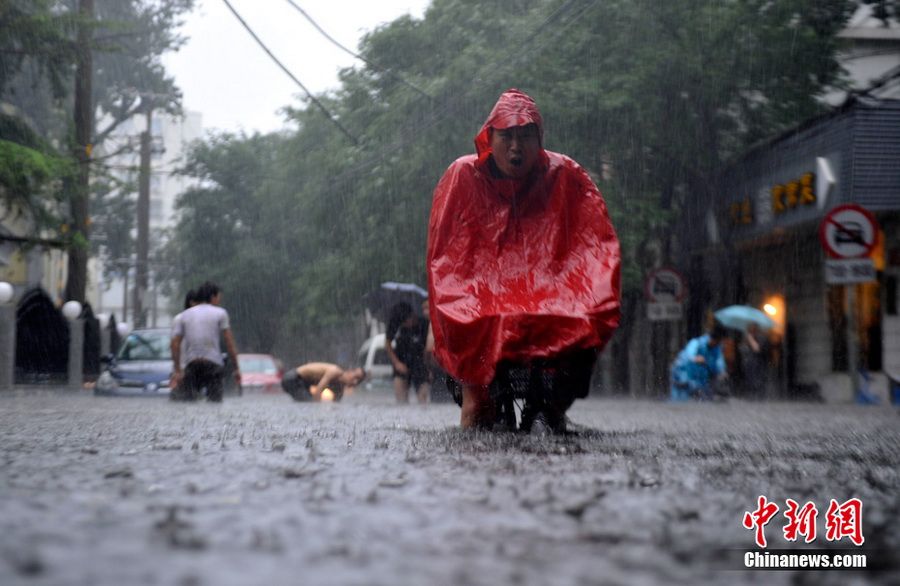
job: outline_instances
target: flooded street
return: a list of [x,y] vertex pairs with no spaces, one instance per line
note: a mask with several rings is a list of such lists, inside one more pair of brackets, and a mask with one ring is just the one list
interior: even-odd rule
[[[223,404],[173,404],[166,400],[98,398],[85,394],[17,391],[0,399],[0,584],[380,584],[879,584],[898,583],[900,416],[890,408],[786,403],[672,404],[603,399],[579,401],[569,414],[582,429],[578,435],[542,439],[505,433],[465,433],[458,429],[459,408],[452,404],[397,407],[388,393],[358,393],[337,404],[300,404],[283,395],[227,397]],[[871,554],[867,571],[791,572],[741,569],[742,552],[754,550],[753,532],[740,525],[761,494],[784,509],[785,499],[814,502],[819,510],[819,547],[853,548],[852,543],[828,544],[823,521],[830,500],[862,500],[865,544],[855,552]],[[784,547],[782,511],[765,529],[771,548]]]

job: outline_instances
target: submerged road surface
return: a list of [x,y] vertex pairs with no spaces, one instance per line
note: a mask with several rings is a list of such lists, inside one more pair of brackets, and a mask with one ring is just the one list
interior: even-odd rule
[[[579,435],[541,439],[506,433],[464,433],[458,429],[458,409],[452,404],[396,406],[388,393],[359,393],[338,404],[299,404],[285,395],[230,397],[222,404],[174,404],[165,400],[100,398],[84,393],[18,391],[0,395],[0,584],[180,585],[263,584],[415,585],[582,584],[898,584],[900,578],[900,415],[892,408],[784,403],[673,404],[601,399],[577,402],[571,420],[585,428]],[[779,508],[762,530],[770,550],[789,547],[783,536],[788,499],[817,507],[816,538],[808,547],[867,554],[866,570],[782,571],[744,569],[744,552],[758,552],[755,529],[742,526],[744,513],[764,512],[759,496]],[[853,498],[862,504],[861,519],[852,518]],[[850,540],[855,528],[865,540],[859,548]],[[846,506],[828,516],[830,501]]]

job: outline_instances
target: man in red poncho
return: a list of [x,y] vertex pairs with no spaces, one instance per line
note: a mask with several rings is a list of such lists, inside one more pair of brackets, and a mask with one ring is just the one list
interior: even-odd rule
[[620,300],[620,247],[602,196],[586,172],[571,158],[543,149],[543,122],[534,101],[521,91],[512,88],[502,94],[475,139],[476,154],[463,156],[450,165],[436,188],[430,220],[427,258],[430,304],[436,359],[462,386],[461,427],[490,427],[494,421],[494,406],[488,389],[501,362],[525,364],[534,359],[561,359],[582,363],[588,355],[588,376],[578,388],[556,393],[537,415],[553,431],[565,431],[565,412],[576,398],[587,396],[590,366],[619,323]]

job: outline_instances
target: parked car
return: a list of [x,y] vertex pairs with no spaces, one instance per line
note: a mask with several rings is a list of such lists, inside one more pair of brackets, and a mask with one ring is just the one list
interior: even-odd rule
[[168,396],[170,391],[170,379],[172,372],[172,360],[170,348],[170,329],[136,329],[127,336],[117,354],[103,357],[105,368],[98,378],[94,388],[94,395],[121,396]]
[[272,356],[267,354],[243,354],[238,354],[238,362],[242,377],[241,385],[244,391],[251,392],[277,393],[282,391],[280,384],[283,372],[280,362]]
[[[170,381],[172,373],[171,338],[171,330],[167,328],[134,330],[127,336],[117,354],[103,357],[105,368],[98,378],[94,387],[94,394],[100,396],[168,396],[171,390]],[[226,354],[223,354],[225,372],[224,391],[226,395],[242,395],[242,387],[238,385],[233,376],[234,368]]]
[[392,365],[385,349],[385,343],[386,337],[384,333],[380,333],[368,338],[361,346],[358,353],[358,365],[364,368],[367,374],[366,383],[366,388],[371,389],[376,386],[390,385],[393,371]]

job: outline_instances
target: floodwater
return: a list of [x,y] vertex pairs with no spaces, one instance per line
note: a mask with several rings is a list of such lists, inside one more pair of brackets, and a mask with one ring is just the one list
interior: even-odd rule
[[[357,393],[338,404],[300,404],[283,395],[227,397],[223,404],[176,404],[160,399],[98,398],[86,392],[18,391],[0,396],[0,584],[172,584],[188,586],[231,584],[451,585],[510,584],[900,584],[900,415],[892,408],[788,403],[670,404],[646,401],[595,399],[577,402],[570,415],[584,429],[576,436],[538,438],[506,433],[469,433],[458,430],[458,408],[452,404],[396,406],[388,392]],[[761,494],[784,509],[786,499],[814,502],[819,510],[819,548],[835,546],[868,554],[868,569],[861,571],[770,571],[742,569],[742,552],[756,550],[753,531],[741,527],[743,513],[754,509]],[[825,541],[825,516],[830,498],[841,503],[855,496],[863,502],[863,547]],[[785,547],[782,512],[765,528],[770,547]]]

